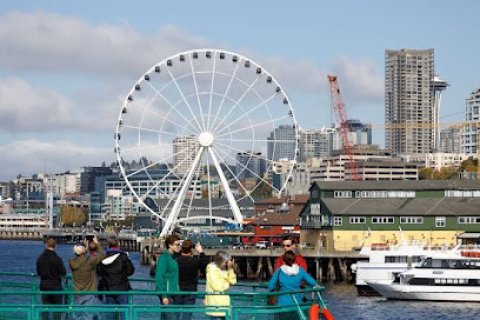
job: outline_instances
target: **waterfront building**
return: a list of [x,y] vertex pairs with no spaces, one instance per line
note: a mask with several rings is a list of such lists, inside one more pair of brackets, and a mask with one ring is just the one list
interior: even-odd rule
[[295,159],[295,139],[297,139],[293,126],[285,125],[281,125],[273,130],[267,138],[268,142],[267,143],[267,159],[277,161],[281,159],[286,159],[291,160]]
[[48,228],[48,220],[46,215],[28,214],[0,214],[0,229],[6,229],[6,230],[15,228],[27,230],[25,229],[44,229]]
[[305,162],[312,158],[325,157],[330,155],[333,149],[333,139],[336,129],[332,128],[323,128],[319,130],[315,129],[300,129],[299,148],[299,159],[296,161]]
[[45,177],[45,187],[51,192],[53,192],[53,195],[61,199],[65,199],[66,195],[80,195],[80,181],[81,173],[66,172],[64,173],[54,174]]
[[480,120],[480,88],[472,92],[470,96],[466,100],[466,121],[464,129],[464,139],[465,153],[476,158],[478,153],[478,138],[479,130],[478,128]]
[[123,196],[122,189],[110,189],[106,191],[106,198],[103,207],[103,213],[104,219],[116,221],[121,220],[125,220],[129,217],[134,215],[133,210],[133,205],[134,205],[132,196]]
[[[363,123],[358,120],[350,119],[346,121],[348,140],[351,146],[358,145],[372,145],[372,125]],[[333,131],[332,136],[332,150],[340,150],[344,148],[343,143],[341,136],[341,131],[339,127]]]
[[473,180],[419,180],[415,181],[315,181],[310,190],[310,200],[301,212],[301,241],[312,243],[320,243],[328,249],[343,250],[350,250],[375,243],[390,244],[397,244],[404,240],[418,240],[430,245],[456,245],[457,235],[465,233],[480,233],[480,215],[478,211],[480,204],[480,184]]
[[[414,180],[418,179],[418,170],[416,165],[404,162],[399,158],[393,158],[389,153],[375,145],[357,145],[352,147],[352,158],[356,165],[357,176],[364,180],[402,180],[407,179]],[[333,181],[354,180],[353,170],[349,163],[351,159],[341,150],[334,150],[331,157],[315,159],[309,161],[311,181],[318,180]]]
[[248,152],[237,153],[236,158],[236,175],[237,179],[241,180],[253,178],[254,179],[259,179],[259,177],[263,177],[266,171],[266,161],[261,152],[247,151]]
[[463,130],[463,126],[451,126],[440,131],[440,152],[444,153],[448,153],[461,154],[465,153],[464,135]]
[[385,133],[386,149],[394,154],[429,153],[435,149],[435,133],[438,126],[438,118],[434,103],[435,99],[434,86],[432,82],[434,78],[434,49],[420,50],[403,49],[399,50],[386,50],[385,55],[385,120],[386,128]]
[[173,139],[173,166],[172,171],[178,174],[186,174],[190,170],[195,158],[197,150],[198,142],[194,135],[187,135]]
[[420,154],[401,155],[401,157],[404,161],[412,163],[417,163],[420,167],[424,167],[431,168],[435,170],[439,170],[444,167],[454,167],[458,168],[461,166],[462,162],[468,159],[468,155],[464,153],[452,153],[434,152],[436,153]]

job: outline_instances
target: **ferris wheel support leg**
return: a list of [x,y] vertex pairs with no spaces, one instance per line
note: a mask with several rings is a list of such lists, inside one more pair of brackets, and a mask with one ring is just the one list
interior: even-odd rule
[[237,203],[232,193],[227,180],[215,154],[209,147],[208,151],[210,154],[214,163],[216,169],[218,173],[222,184],[225,190],[225,194],[233,212],[235,220],[238,222],[236,223],[242,224],[243,222],[243,217],[241,213]]
[[200,148],[189,171],[188,171],[186,179],[180,190],[179,194],[170,213],[167,218],[160,234],[160,237],[165,237],[170,231],[175,221],[178,217],[183,203],[187,192],[189,188],[195,172],[195,168],[198,166],[199,162],[204,150],[204,147],[200,147]]

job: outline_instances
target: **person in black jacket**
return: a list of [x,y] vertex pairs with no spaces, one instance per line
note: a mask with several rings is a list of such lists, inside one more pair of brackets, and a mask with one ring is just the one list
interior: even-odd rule
[[[203,249],[200,243],[195,244],[195,249],[199,255],[197,257],[193,257],[192,250],[193,245],[192,241],[187,239],[182,242],[181,254],[175,257],[177,263],[179,268],[179,286],[181,291],[197,292],[199,270],[200,271],[205,272],[206,266],[210,261],[203,251]],[[178,295],[173,297],[173,305],[191,305],[195,304],[196,295]],[[187,312],[183,312],[177,315],[177,319],[182,320],[192,319],[192,314]]]
[[[42,254],[37,258],[36,265],[36,271],[40,278],[40,291],[58,291],[63,290],[61,280],[66,274],[66,270],[63,261],[56,253],[56,241],[52,238],[48,238],[46,242],[46,248]],[[63,295],[53,294],[42,294],[42,304],[63,304]],[[61,313],[55,313],[53,316],[54,319],[61,319]],[[44,312],[43,317],[45,319],[49,319],[49,314]]]
[[[99,289],[101,291],[129,291],[131,288],[128,278],[130,276],[134,273],[134,267],[127,254],[120,249],[118,240],[115,238],[111,238],[107,239],[108,247],[106,251],[106,256],[97,267],[100,276]],[[128,295],[105,295],[105,304],[115,304],[124,305],[128,304]]]

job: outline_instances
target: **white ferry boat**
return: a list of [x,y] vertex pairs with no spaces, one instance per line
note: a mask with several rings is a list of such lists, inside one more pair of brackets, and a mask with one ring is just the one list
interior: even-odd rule
[[357,289],[359,295],[380,295],[366,283],[369,281],[383,281],[390,282],[394,280],[396,275],[407,270],[409,266],[414,266],[420,261],[420,257],[426,255],[432,251],[439,252],[447,252],[454,249],[452,247],[442,246],[426,246],[421,241],[416,240],[406,241],[399,245],[373,244],[369,247],[362,247],[360,254],[368,257],[367,261],[359,261],[351,266],[352,272],[356,274],[355,282]]
[[416,300],[453,301],[480,301],[480,251],[467,251],[455,250],[454,252],[436,253],[422,257],[420,263],[411,269],[399,274],[395,280],[391,281],[367,281],[368,286],[369,285],[387,299]]

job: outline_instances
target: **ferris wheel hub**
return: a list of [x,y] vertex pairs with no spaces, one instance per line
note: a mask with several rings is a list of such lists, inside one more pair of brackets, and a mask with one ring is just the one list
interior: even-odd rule
[[214,139],[213,135],[209,132],[203,132],[199,135],[198,140],[199,142],[202,147],[210,147],[213,143]]

